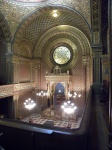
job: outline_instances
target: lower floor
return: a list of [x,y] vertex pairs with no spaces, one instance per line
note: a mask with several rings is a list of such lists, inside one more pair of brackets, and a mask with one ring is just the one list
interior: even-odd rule
[[[42,111],[41,110],[41,114],[33,113],[26,117],[21,119],[21,121],[26,123],[27,121],[27,126],[23,127],[22,125],[22,130],[19,129],[21,125],[20,121],[17,129],[8,127],[6,126],[5,127],[1,124],[3,124],[3,120],[0,120],[0,133],[3,133],[0,138],[0,144],[4,149],[9,147],[13,147],[12,149],[17,147],[19,140],[22,143],[18,146],[22,148],[24,142],[24,150],[28,145],[26,145],[24,141],[25,140],[27,144],[29,144],[29,149],[30,150],[34,150],[38,149],[43,150],[48,148],[49,149],[59,149],[60,146],[62,150],[69,150],[66,148],[70,147],[70,149],[74,149],[77,148],[77,150],[83,150],[81,149],[88,150],[108,150],[109,148],[108,121],[108,113],[107,115],[108,110],[106,109],[108,105],[108,103],[104,103],[100,101],[99,95],[94,96],[93,94],[90,109],[85,115],[87,117],[88,113],[90,113],[90,118],[89,120],[89,116],[86,120],[88,119],[90,122],[89,121],[89,126],[86,124],[82,123],[80,127],[80,125],[81,119],[85,120],[79,117],[77,119],[76,115],[70,116],[65,115],[61,113],[61,111],[53,109],[48,108]],[[83,125],[83,129],[87,126],[88,126],[86,134],[83,133],[82,135],[77,134],[76,128],[77,129],[81,129]],[[71,135],[67,135],[63,132],[68,132],[67,128],[71,129],[68,131],[72,132],[70,131],[76,132],[73,136]],[[26,130],[27,127],[30,128],[34,129],[39,130],[39,132],[29,131]],[[33,123],[37,128],[38,129],[34,128]],[[41,129],[44,124],[44,129],[41,130]],[[54,127],[56,127],[56,132],[54,131]],[[40,131],[45,132],[47,133],[40,133]],[[63,141],[60,144],[59,141]],[[36,126],[38,123],[39,127]],[[7,124],[8,126],[8,121],[5,125]],[[8,141],[5,139],[9,139]],[[23,129],[25,127],[24,131]],[[27,139],[26,137],[27,134]]]
[[44,110],[41,114],[35,113],[36,114],[31,114],[31,115],[21,120],[21,121],[26,122],[32,123],[35,124],[39,124],[49,126],[57,127],[61,129],[61,128],[64,129],[68,128],[71,129],[78,129],[80,126],[82,118],[80,115],[80,117],[75,114],[69,115],[66,114],[61,111],[57,110],[59,111],[54,110],[50,110],[50,108],[48,108]]

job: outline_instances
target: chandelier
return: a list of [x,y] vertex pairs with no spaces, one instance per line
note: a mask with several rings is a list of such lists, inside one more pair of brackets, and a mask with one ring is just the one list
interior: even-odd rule
[[78,92],[73,92],[73,93],[72,95],[69,91],[67,95],[68,95],[68,99],[70,97],[76,98],[80,98],[81,96],[81,94],[76,93]]
[[[38,100],[39,106],[43,106],[43,101],[45,96],[48,96],[48,93],[43,91],[41,91],[36,94],[38,96]],[[41,102],[40,100],[41,98]],[[40,98],[39,99],[39,97],[40,97]]]
[[64,111],[65,113],[69,114],[69,115],[74,113],[77,108],[74,104],[75,103],[72,103],[69,99],[66,103],[65,101],[64,103],[61,107]]
[[77,94],[75,91],[72,95],[73,98],[80,97],[81,97],[81,94]]
[[36,105],[36,103],[30,98],[26,100],[25,100],[24,104],[25,108],[27,108],[29,110],[33,109]]
[[42,97],[47,96],[47,92],[41,91],[37,93],[37,95]]

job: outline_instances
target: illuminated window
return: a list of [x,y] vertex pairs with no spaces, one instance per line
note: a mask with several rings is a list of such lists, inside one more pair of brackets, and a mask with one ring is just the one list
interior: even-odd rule
[[56,63],[62,65],[63,64],[65,64],[70,60],[71,56],[71,52],[70,51],[67,47],[63,46],[59,46],[61,47],[57,47],[54,52],[53,54],[53,58]]

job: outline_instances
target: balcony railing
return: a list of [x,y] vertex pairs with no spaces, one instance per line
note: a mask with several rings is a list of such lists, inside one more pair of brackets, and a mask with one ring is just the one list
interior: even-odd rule
[[4,85],[0,86],[0,99],[6,97],[13,96],[13,95],[18,93],[19,91],[19,93],[30,89],[33,89],[35,86],[34,82],[31,82],[27,83],[22,83],[16,84]]

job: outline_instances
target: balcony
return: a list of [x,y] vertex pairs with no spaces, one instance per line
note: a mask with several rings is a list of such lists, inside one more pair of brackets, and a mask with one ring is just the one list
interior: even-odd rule
[[3,98],[7,97],[12,96],[19,93],[33,89],[35,87],[35,83],[33,82],[30,82],[26,83],[22,83],[16,84],[4,85],[0,86],[0,99]]

